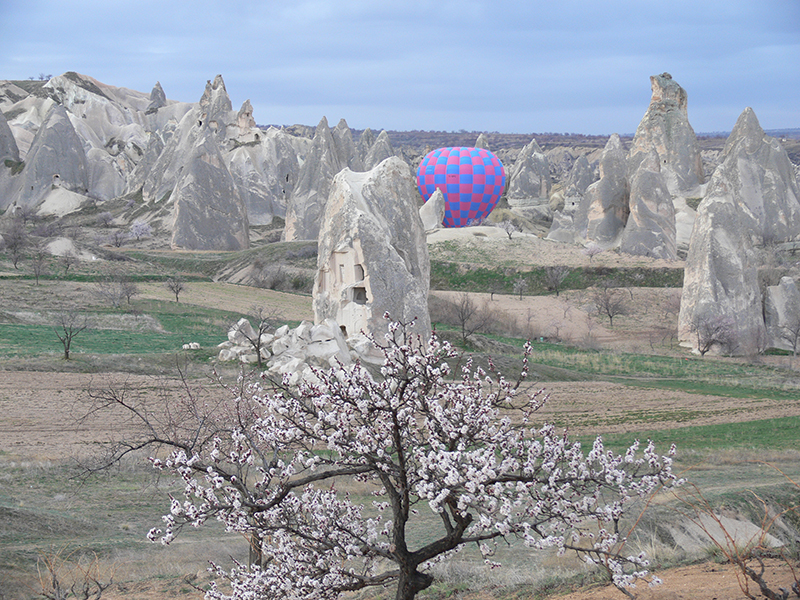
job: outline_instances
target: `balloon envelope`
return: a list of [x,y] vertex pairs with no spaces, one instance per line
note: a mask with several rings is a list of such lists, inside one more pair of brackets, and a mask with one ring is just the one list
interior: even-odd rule
[[485,149],[468,147],[447,147],[432,151],[424,157],[417,170],[417,183],[419,191],[426,202],[437,188],[441,190],[446,202],[446,210],[443,222],[445,227],[463,227],[481,220],[487,216],[496,205],[504,190],[506,178],[504,167],[498,158],[491,152]]

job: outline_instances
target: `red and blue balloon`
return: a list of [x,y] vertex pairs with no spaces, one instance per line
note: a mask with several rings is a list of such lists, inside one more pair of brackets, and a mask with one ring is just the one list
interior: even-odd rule
[[503,165],[493,153],[485,149],[468,147],[448,147],[434,150],[424,157],[417,170],[417,183],[420,194],[426,202],[437,188],[441,190],[446,202],[446,210],[443,222],[445,227],[463,227],[482,220],[492,211],[502,195],[505,187],[506,177]]

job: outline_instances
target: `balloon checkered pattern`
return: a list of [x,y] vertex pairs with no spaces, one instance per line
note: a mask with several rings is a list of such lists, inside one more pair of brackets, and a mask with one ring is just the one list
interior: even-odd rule
[[443,223],[445,227],[463,227],[482,221],[494,208],[504,191],[506,179],[505,170],[499,159],[491,152],[485,149],[468,147],[449,147],[433,150],[424,157],[417,170],[417,183],[419,191],[426,202],[438,187],[442,192],[446,202],[446,210]]

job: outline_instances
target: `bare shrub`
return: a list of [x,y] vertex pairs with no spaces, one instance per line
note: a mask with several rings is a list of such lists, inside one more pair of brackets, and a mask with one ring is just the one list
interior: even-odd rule
[[629,314],[629,308],[628,301],[621,289],[607,286],[602,286],[593,292],[591,298],[599,314],[609,317],[609,326],[613,328],[613,317]]

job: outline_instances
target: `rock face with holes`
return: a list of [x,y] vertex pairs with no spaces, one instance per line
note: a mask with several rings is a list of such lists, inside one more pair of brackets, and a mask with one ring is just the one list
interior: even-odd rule
[[659,156],[653,149],[639,165],[631,179],[630,200],[630,212],[620,244],[620,251],[631,254],[673,260],[677,258],[675,210],[672,199],[661,171]]
[[642,161],[646,159],[653,149],[658,155],[662,174],[668,190],[673,195],[679,195],[696,189],[704,180],[703,168],[699,146],[694,132],[688,120],[688,97],[686,91],[667,73],[650,77],[652,93],[651,102],[637,129],[629,154],[629,173],[634,173]]
[[381,335],[386,331],[385,312],[394,320],[417,320],[416,330],[426,338],[431,333],[427,304],[430,274],[430,266],[425,234],[417,206],[418,196],[414,179],[407,163],[396,157],[390,157],[369,171],[360,173],[345,169],[334,178],[323,219],[318,242],[318,267],[314,287],[314,309],[316,323],[334,318],[348,337],[363,333]]

